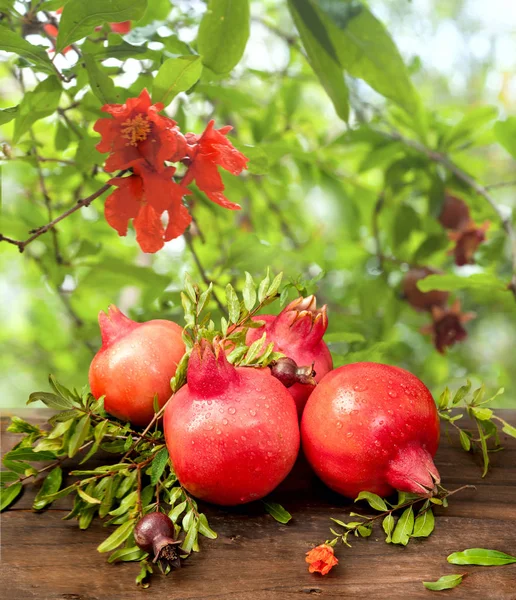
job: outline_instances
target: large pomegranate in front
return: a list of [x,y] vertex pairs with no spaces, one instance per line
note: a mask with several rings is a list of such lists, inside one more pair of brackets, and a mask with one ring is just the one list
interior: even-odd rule
[[428,496],[440,479],[432,458],[437,451],[440,435],[439,420],[434,400],[425,385],[412,374],[400,368],[374,363],[363,362],[343,366],[329,373],[318,385],[308,401],[303,414],[301,428],[304,453],[316,473],[329,487],[346,496],[354,498],[362,491],[369,491],[385,497],[395,489]]
[[[265,321],[265,325],[260,328],[249,328],[245,342],[249,345],[262,337],[264,331],[267,335],[267,342],[274,342],[275,351],[284,353],[287,357],[292,359],[299,365],[313,366],[315,373],[315,381],[319,382],[333,367],[331,354],[323,339],[328,324],[327,309],[325,304],[321,309],[317,309],[315,296],[311,295],[306,298],[297,298],[287,306],[278,316],[272,315],[259,315],[253,319],[257,321]],[[295,401],[299,416],[301,415],[307,400],[314,389],[314,385],[297,383],[288,388]]]
[[178,364],[185,352],[181,327],[175,323],[165,320],[153,320],[143,323],[137,323],[128,318],[115,306],[110,305],[107,315],[101,311],[99,317],[102,341],[102,346],[90,365],[89,380],[92,393],[97,399],[105,395],[104,406],[106,411],[118,418],[142,426],[148,425],[154,414],[154,398],[157,394],[158,404],[162,407],[171,394],[170,381],[174,375]]
[[286,388],[265,369],[232,366],[227,360],[224,351],[215,343],[215,347],[204,341],[194,347],[188,363],[187,382],[170,400],[164,413],[164,430],[170,458],[179,481],[191,494],[201,499],[221,505],[237,505],[261,498],[270,492],[287,476],[295,462],[299,448],[300,436],[295,406]]

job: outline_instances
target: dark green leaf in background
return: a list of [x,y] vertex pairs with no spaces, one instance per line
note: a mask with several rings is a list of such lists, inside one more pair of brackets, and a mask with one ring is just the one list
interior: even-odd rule
[[33,45],[20,36],[15,32],[0,24],[0,50],[14,53],[30,61],[43,72],[50,73],[53,71],[50,60],[45,48]]

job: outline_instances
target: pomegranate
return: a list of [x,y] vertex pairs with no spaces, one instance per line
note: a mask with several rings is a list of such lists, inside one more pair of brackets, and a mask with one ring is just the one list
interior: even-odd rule
[[168,516],[160,512],[153,512],[144,516],[137,524],[134,531],[134,538],[137,545],[142,550],[151,554],[153,562],[161,562],[164,566],[168,564],[176,568],[181,566],[179,552],[177,546],[182,543],[175,539],[175,533],[174,524]]
[[444,202],[440,213],[438,219],[440,223],[445,229],[456,230],[462,229],[470,220],[470,212],[466,203],[462,200],[450,194],[446,194]]
[[143,323],[134,322],[126,316],[115,306],[110,305],[107,316],[102,310],[99,315],[99,322],[102,340],[102,346],[90,365],[89,380],[92,394],[96,399],[105,396],[104,405],[106,411],[118,418],[142,426],[148,425],[154,414],[154,398],[156,394],[161,407],[171,395],[170,380],[174,375],[177,365],[186,351],[182,339],[182,328],[175,323],[165,320],[153,320]]
[[[265,321],[265,325],[260,328],[249,329],[247,334],[246,343],[249,345],[261,337],[266,331],[268,343],[274,342],[275,351],[281,352],[295,361],[299,365],[312,365],[315,372],[315,381],[319,382],[333,367],[332,357],[328,348],[323,340],[323,336],[328,326],[327,309],[326,305],[317,310],[316,297],[312,295],[305,298],[300,297],[289,304],[278,316],[272,315],[259,315],[253,319],[257,321]],[[296,383],[288,389],[295,401],[299,416],[301,415],[307,401],[315,386],[311,383]]]
[[194,496],[213,503],[223,505],[237,505],[261,498],[269,493],[287,476],[294,464],[299,448],[300,439],[296,408],[286,388],[266,369],[232,366],[227,360],[224,350],[215,341],[213,346],[204,340],[193,348],[187,371],[187,384],[179,390],[168,404],[164,416],[164,431],[170,458],[179,481]]
[[445,305],[449,296],[449,292],[437,290],[432,290],[428,292],[421,292],[417,286],[417,282],[432,274],[440,274],[443,272],[427,267],[421,267],[419,268],[413,268],[408,271],[403,281],[403,295],[405,300],[417,311],[430,311],[433,306],[441,306]]
[[412,374],[400,368],[374,363],[363,362],[342,366],[328,374],[318,385],[308,401],[303,414],[301,426],[303,449],[309,462],[318,476],[332,489],[353,499],[363,490],[383,496],[390,494],[394,489],[429,496],[440,478],[432,459],[438,447],[440,432],[437,410],[431,394],[424,384]]

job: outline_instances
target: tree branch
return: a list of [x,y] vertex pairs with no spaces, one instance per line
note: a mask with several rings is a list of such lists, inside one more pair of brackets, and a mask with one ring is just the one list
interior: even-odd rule
[[[5,236],[0,233],[0,242],[3,241],[17,246],[21,253],[25,250],[26,246],[43,234],[55,227],[55,225],[75,212],[83,207],[89,206],[95,199],[99,197],[110,188],[113,184],[106,183],[94,193],[87,197],[76,202],[78,203],[45,225],[36,229],[31,231],[32,235],[25,240],[16,240]],[[128,170],[123,170],[114,176],[116,177],[121,177]]]
[[382,130],[375,129],[376,132],[391,140],[399,141],[408,147],[425,156],[433,162],[440,164],[468,186],[473,191],[480,196],[489,204],[499,219],[509,239],[511,248],[512,275],[508,288],[516,298],[516,232],[512,224],[510,217],[505,215],[504,212],[489,192],[487,187],[479,183],[465,171],[458,166],[446,155],[429,148],[415,140],[405,137],[396,131],[386,132]]

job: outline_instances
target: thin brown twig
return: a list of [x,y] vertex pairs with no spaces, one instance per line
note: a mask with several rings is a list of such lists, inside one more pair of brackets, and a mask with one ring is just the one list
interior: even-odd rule
[[[77,202],[78,203],[45,225],[32,231],[32,235],[25,240],[16,240],[3,235],[0,232],[0,242],[3,241],[17,246],[20,252],[24,251],[27,245],[54,227],[58,223],[83,207],[89,206],[95,199],[99,197],[110,188],[113,184],[106,183],[94,193],[87,197]],[[126,173],[126,170],[120,172],[114,177],[119,177]]]
[[377,200],[374,207],[373,214],[372,228],[375,241],[376,250],[376,254],[378,261],[379,268],[383,273],[384,267],[384,256],[382,251],[380,235],[379,224],[379,216],[384,205],[385,199],[385,193],[383,189],[378,196]]

